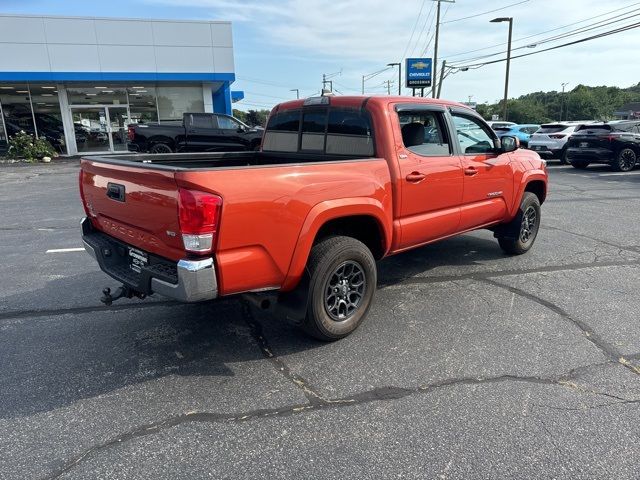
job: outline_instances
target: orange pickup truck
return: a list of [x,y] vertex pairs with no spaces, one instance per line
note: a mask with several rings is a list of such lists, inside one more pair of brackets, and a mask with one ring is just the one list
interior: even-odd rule
[[158,294],[189,303],[244,293],[253,294],[265,306],[274,299],[273,306],[312,335],[323,340],[336,340],[349,334],[364,320],[377,287],[376,259],[476,229],[492,229],[501,248],[510,254],[523,254],[533,246],[540,225],[541,207],[547,193],[547,165],[535,152],[519,149],[515,137],[498,137],[473,110],[453,102],[410,97],[321,96],[279,104],[271,112],[259,152],[135,155],[82,158],[79,184],[86,217],[81,221],[84,246],[106,273],[123,284],[115,294],[105,288],[103,301],[108,304],[117,298]]

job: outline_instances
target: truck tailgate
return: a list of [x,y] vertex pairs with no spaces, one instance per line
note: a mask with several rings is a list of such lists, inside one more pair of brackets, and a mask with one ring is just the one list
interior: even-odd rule
[[126,243],[148,252],[177,261],[184,257],[185,253],[180,234],[178,211],[178,188],[172,171],[165,171],[96,162],[83,158],[81,164],[80,183],[86,209],[94,227]]

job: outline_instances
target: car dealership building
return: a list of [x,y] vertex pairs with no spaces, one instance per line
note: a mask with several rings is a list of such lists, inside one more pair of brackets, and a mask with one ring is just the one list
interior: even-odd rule
[[232,99],[242,99],[242,92],[231,92],[231,85],[235,79],[231,23],[220,21],[191,21],[0,15],[0,148],[5,147],[9,138],[21,130],[49,141],[63,154],[114,152],[126,150],[127,126],[131,123],[180,120],[184,112],[215,112],[231,114]]

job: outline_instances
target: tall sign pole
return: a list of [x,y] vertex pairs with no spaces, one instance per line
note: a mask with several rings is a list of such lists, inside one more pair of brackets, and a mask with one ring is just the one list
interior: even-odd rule
[[437,2],[436,24],[435,41],[434,47],[433,68],[432,79],[433,77],[432,93],[432,97],[436,98],[437,69],[438,59],[439,37],[440,24],[441,14],[441,2],[444,1],[450,3],[455,3],[455,0],[433,0]]

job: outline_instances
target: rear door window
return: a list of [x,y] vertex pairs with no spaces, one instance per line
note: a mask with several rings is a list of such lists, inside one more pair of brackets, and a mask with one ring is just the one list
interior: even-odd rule
[[212,121],[213,119],[212,115],[207,115],[189,114],[190,125],[194,128],[201,128],[210,129],[215,128]]
[[412,111],[401,110],[398,115],[404,146],[410,151],[422,156],[449,156],[451,153],[451,148],[446,129],[444,125],[443,115],[438,112],[419,110]]
[[336,108],[329,111],[326,142],[326,154],[351,155],[361,157],[369,157],[374,155],[374,148],[372,130],[371,124],[368,116],[364,111],[353,109],[342,109]]
[[298,152],[298,137],[300,126],[300,110],[287,110],[282,112],[278,112],[270,117],[267,126],[263,142],[263,151],[284,152]]

